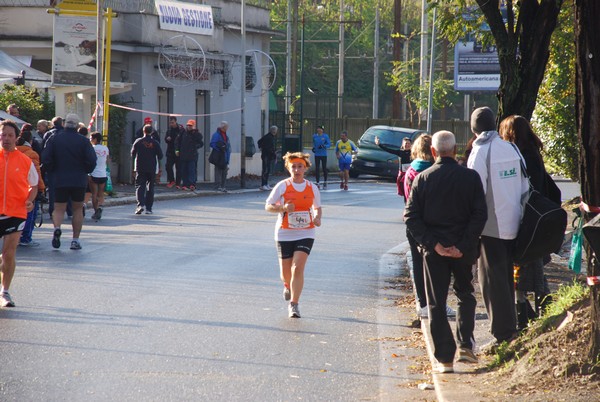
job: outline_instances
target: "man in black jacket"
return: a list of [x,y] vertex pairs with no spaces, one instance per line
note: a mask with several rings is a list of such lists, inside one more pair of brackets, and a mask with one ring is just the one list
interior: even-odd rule
[[197,171],[198,149],[204,145],[202,135],[195,127],[196,123],[192,118],[187,122],[185,131],[177,137],[175,148],[175,153],[179,160],[182,173],[182,190],[195,190],[195,186],[197,179]]
[[[139,138],[143,138],[144,134],[143,130],[145,125],[153,125],[153,121],[151,117],[148,117],[144,118],[144,125],[139,129],[135,132],[135,136],[134,137],[133,142]],[[161,142],[160,135],[153,127],[153,133],[152,131],[151,137],[160,143]]]
[[136,174],[135,182],[137,206],[135,214],[141,214],[146,207],[146,214],[153,214],[154,190],[155,176],[158,171],[158,163],[164,157],[159,143],[151,137],[153,129],[151,125],[144,125],[144,137],[136,140],[131,149],[131,155],[134,159],[134,170]]
[[261,150],[262,168],[261,185],[260,190],[272,190],[268,183],[269,176],[272,170],[273,164],[276,158],[276,150],[275,146],[278,127],[274,125],[270,127],[270,131],[258,140],[258,146]]
[[474,295],[472,267],[478,256],[479,238],[487,220],[487,210],[484,191],[478,174],[473,170],[460,166],[455,159],[456,145],[454,134],[448,131],[441,131],[434,134],[432,140],[432,153],[436,161],[434,165],[419,174],[414,181],[404,216],[408,230],[420,245],[423,251],[427,298],[429,307],[430,326],[434,347],[434,355],[440,364],[435,369],[441,373],[453,372],[453,363],[457,347],[446,314],[446,303],[451,276],[454,276],[454,290],[459,302],[456,325],[459,348],[457,362],[476,363],[477,359],[473,352],[476,299]]
[[167,175],[167,187],[170,188],[175,185],[177,189],[180,189],[181,181],[181,168],[179,158],[175,152],[175,146],[178,136],[182,134],[185,130],[177,121],[177,116],[169,116],[169,127],[165,135],[165,141],[167,145],[166,154],[166,161],[165,168]]

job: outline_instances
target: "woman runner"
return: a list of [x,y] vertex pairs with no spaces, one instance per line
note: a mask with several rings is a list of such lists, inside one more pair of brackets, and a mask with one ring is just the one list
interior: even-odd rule
[[288,308],[290,318],[301,318],[298,304],[304,283],[304,268],[314,242],[315,234],[315,227],[321,226],[322,213],[320,197],[320,193],[316,185],[305,179],[306,170],[311,166],[309,155],[298,152],[288,153],[282,158],[291,177],[281,181],[274,187],[266,201],[265,211],[279,214],[275,228],[275,239],[277,246],[280,268],[280,276],[284,285],[283,297],[285,301],[290,301]]

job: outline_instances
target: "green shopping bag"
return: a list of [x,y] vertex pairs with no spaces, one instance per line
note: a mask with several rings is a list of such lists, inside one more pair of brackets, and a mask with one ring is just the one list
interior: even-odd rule
[[583,220],[580,216],[578,227],[573,233],[571,244],[570,256],[569,261],[569,268],[575,272],[580,274],[582,262],[582,255],[583,241],[582,232]]
[[109,165],[107,163],[106,169],[107,177],[107,181],[105,187],[105,192],[109,194],[110,194],[113,192],[113,188],[111,176],[110,169]]

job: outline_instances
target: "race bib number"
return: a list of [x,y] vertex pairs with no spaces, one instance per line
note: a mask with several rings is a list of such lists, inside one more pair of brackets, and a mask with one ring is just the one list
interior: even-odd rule
[[311,223],[311,217],[309,211],[302,211],[298,212],[292,212],[288,213],[288,224],[290,229],[302,229],[309,228]]

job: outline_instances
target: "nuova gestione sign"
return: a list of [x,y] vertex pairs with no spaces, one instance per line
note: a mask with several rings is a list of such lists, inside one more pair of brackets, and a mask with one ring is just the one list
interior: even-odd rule
[[171,1],[155,0],[156,8],[158,12],[159,18],[160,29],[181,32],[212,36],[214,27],[212,8],[211,6],[177,2]]

